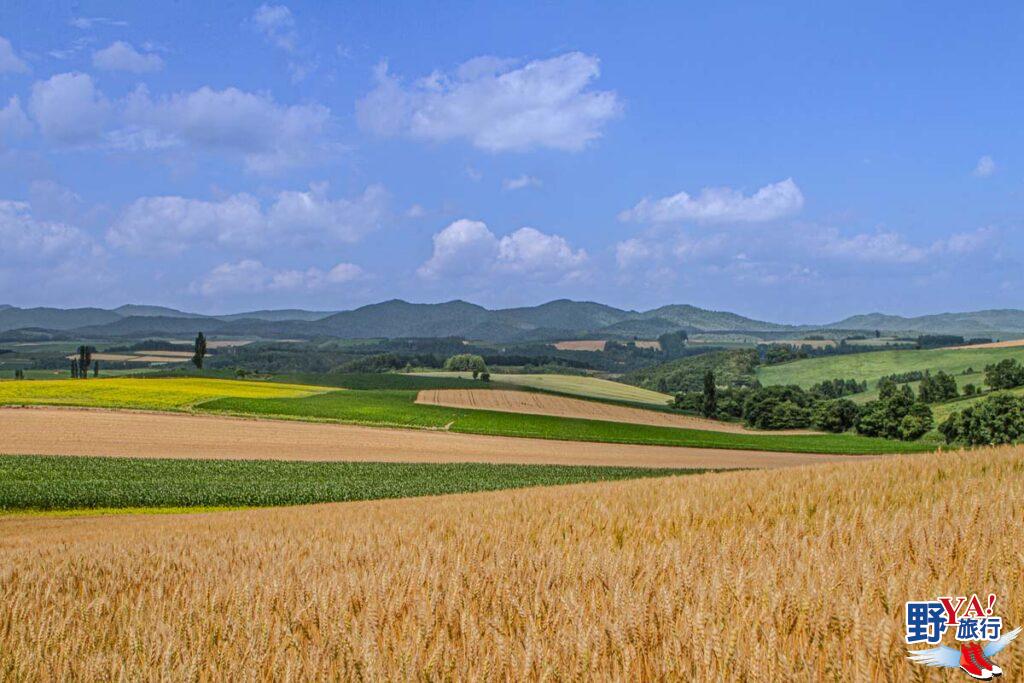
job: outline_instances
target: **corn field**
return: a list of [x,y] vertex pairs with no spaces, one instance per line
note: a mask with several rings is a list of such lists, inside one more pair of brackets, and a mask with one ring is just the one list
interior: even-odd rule
[[[1024,619],[1024,450],[994,449],[980,452],[908,456],[776,471],[742,472],[441,497],[187,515],[0,519],[0,679],[7,680],[563,680],[916,681],[960,679],[907,662],[902,627],[905,601],[993,591],[1008,630]],[[1024,673],[1024,643],[1017,641],[996,658],[1010,681]]]

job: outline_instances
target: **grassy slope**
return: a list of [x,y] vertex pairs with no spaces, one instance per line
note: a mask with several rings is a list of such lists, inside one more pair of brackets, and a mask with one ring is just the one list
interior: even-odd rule
[[[547,374],[491,374],[491,383],[512,384],[518,386],[549,391],[562,394],[663,407],[672,398],[665,394],[617,382],[586,376]],[[422,373],[423,376],[432,377],[461,378],[472,377],[467,373]],[[480,382],[471,386],[479,388]]]
[[61,405],[147,409],[182,409],[198,402],[223,397],[252,398],[296,397],[305,396],[323,390],[318,387],[202,378],[160,379],[105,378],[83,380],[15,381],[0,383],[0,405]]
[[850,434],[780,435],[738,434],[559,417],[449,408],[415,403],[416,391],[340,391],[293,399],[220,399],[197,406],[200,410],[227,413],[409,427],[447,428],[454,432],[595,442],[818,453],[873,454],[929,450],[929,446],[862,437]]
[[286,505],[417,496],[696,473],[700,470],[676,470],[633,468],[466,464],[310,463],[270,461],[239,461],[19,456],[0,456],[0,511],[91,509],[102,508],[214,508]]
[[996,349],[944,349],[922,350],[888,350],[848,355],[816,358],[775,365],[758,367],[757,377],[764,385],[785,384],[796,384],[806,388],[822,380],[836,378],[852,378],[859,381],[867,380],[871,389],[879,378],[886,375],[917,370],[943,370],[957,375],[970,367],[981,372],[985,365],[997,362],[1004,358],[1014,358],[1024,362],[1024,347]]

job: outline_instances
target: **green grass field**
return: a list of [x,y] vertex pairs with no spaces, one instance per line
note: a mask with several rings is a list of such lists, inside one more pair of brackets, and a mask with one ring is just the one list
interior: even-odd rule
[[836,378],[850,378],[869,382],[869,389],[873,389],[879,378],[887,375],[917,370],[945,371],[957,376],[970,367],[980,373],[987,364],[995,363],[1005,358],[1013,358],[1024,362],[1024,346],[992,349],[941,349],[919,350],[887,350],[854,354],[813,358],[775,365],[761,366],[757,369],[757,376],[763,385],[794,384],[807,388],[819,381]]
[[222,397],[251,398],[278,398],[307,396],[324,390],[318,387],[271,383],[199,378],[166,379],[116,378],[101,378],[87,380],[13,381],[0,383],[0,405],[54,405],[167,410],[184,409],[196,403]]
[[0,512],[107,509],[157,510],[169,509],[258,507],[406,497],[699,473],[702,470],[678,470],[612,467],[470,464],[435,464],[244,461],[18,456],[0,456]]
[[258,399],[250,398],[229,398],[210,401],[196,406],[199,411],[306,420],[320,420],[383,426],[443,429],[463,433],[594,442],[816,453],[875,454],[931,450],[927,445],[870,438],[849,434],[784,435],[729,433],[549,416],[451,408],[414,403],[417,391],[336,391],[299,398]]
[[[673,398],[669,395],[609,380],[586,376],[547,374],[491,374],[491,383],[508,384],[576,396],[663,407]],[[420,373],[424,376],[456,378],[471,378],[470,373]]]

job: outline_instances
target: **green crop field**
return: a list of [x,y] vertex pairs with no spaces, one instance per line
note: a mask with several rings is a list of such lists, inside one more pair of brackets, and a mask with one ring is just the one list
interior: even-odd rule
[[54,405],[168,410],[183,409],[199,402],[222,397],[253,398],[298,397],[310,395],[324,390],[318,387],[271,383],[199,378],[161,379],[137,378],[104,378],[86,380],[12,381],[0,383],[0,405]]
[[958,376],[970,367],[979,373],[988,364],[995,363],[1005,358],[1013,358],[1024,362],[1024,347],[976,349],[887,350],[854,354],[813,358],[775,365],[759,366],[756,375],[763,385],[794,384],[807,388],[819,381],[836,378],[849,378],[869,382],[869,389],[873,389],[878,379],[887,375],[918,370],[945,371]]
[[491,388],[491,383],[470,378],[439,376],[429,376],[421,374],[390,373],[311,373],[275,375],[269,379],[274,382],[279,382],[342,388],[356,390],[386,390],[401,389],[410,390],[433,389],[484,389]]
[[[618,382],[587,376],[548,374],[491,374],[491,382],[543,390],[576,396],[610,400],[620,402],[644,404],[663,407],[673,398],[669,395]],[[426,376],[456,378],[472,378],[470,373],[431,372],[419,374]]]
[[18,456],[0,456],[0,512],[98,509],[223,508],[290,505],[431,495],[698,473],[702,470],[678,470],[614,467],[477,464],[435,464],[249,461]]
[[875,454],[931,450],[931,446],[842,434],[783,435],[730,433],[550,416],[452,408],[415,404],[416,391],[338,391],[318,394],[302,398],[259,399],[245,398],[229,398],[210,401],[196,406],[201,411],[307,420],[321,420],[384,426],[445,429],[455,432],[504,436],[630,444],[680,446],[813,453]]

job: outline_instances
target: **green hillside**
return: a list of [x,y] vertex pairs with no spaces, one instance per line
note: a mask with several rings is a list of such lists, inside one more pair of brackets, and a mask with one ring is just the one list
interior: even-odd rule
[[847,355],[813,358],[775,365],[759,366],[756,371],[757,377],[763,385],[794,384],[807,388],[822,380],[836,378],[849,378],[867,382],[871,390],[879,378],[887,375],[918,370],[942,370],[958,376],[968,369],[980,372],[985,366],[1006,358],[1014,358],[1024,362],[1024,347],[970,349],[889,350]]

